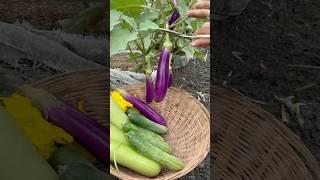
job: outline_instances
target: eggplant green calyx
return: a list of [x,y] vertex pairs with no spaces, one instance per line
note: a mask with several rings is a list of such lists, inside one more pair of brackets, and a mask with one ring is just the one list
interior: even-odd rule
[[170,34],[166,33],[166,39],[164,43],[163,44],[163,48],[165,48],[169,50],[171,52],[173,48],[173,45],[170,40],[169,35]]

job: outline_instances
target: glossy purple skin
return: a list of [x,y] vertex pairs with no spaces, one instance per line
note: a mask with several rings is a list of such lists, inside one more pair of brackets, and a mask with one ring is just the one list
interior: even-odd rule
[[169,86],[170,88],[173,82],[172,74],[169,74],[168,85],[167,87],[169,88]]
[[65,110],[66,111],[70,113],[70,116],[74,117],[76,119],[82,119],[86,120],[81,122],[86,123],[86,126],[92,128],[93,131],[94,129],[94,132],[98,133],[101,137],[105,137],[107,130],[107,128],[103,126],[94,119],[88,116],[87,114],[83,113],[76,109],[71,105],[66,104],[64,108]]
[[153,83],[151,77],[146,77],[146,101],[147,103],[151,103],[153,100],[153,93],[154,95],[153,90],[154,92]]
[[66,106],[59,108],[48,108],[47,113],[49,122],[51,122],[57,126],[60,127],[70,134],[75,140],[77,142],[81,145],[86,149],[100,161],[107,165],[110,159],[109,150],[109,137],[107,131],[107,129],[102,126],[98,126],[98,124],[94,123],[92,119],[88,119],[79,112],[73,110]]
[[178,12],[175,10],[170,18],[168,22],[169,25],[172,25],[176,20],[180,18],[180,16],[179,12]]
[[155,101],[157,102],[161,102],[165,97],[167,92],[169,73],[169,67],[170,51],[166,48],[164,48],[161,53],[160,58],[158,65],[155,87]]
[[155,111],[144,102],[138,98],[129,94],[125,96],[125,99],[128,101],[146,117],[153,121],[154,122],[161,125],[166,126],[166,122],[164,118],[158,113]]

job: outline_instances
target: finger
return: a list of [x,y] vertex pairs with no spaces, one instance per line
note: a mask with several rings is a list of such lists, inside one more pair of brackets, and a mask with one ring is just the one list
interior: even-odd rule
[[193,41],[192,40],[191,46],[194,47],[210,47],[210,39],[197,39]]
[[206,9],[199,9],[197,10],[191,10],[187,11],[186,15],[191,17],[198,18],[204,18],[204,19],[210,16],[210,10]]
[[205,1],[207,2],[201,2],[195,3],[192,7],[192,9],[210,9],[210,1]]
[[195,35],[201,35],[199,34],[205,35],[209,35],[210,33],[210,23],[208,22],[206,23],[204,23],[195,33]]

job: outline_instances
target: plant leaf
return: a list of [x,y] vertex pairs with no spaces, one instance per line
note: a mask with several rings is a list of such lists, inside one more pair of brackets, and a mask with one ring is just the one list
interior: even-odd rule
[[115,25],[119,24],[120,22],[120,17],[122,14],[123,13],[116,10],[111,10],[110,13],[110,31],[112,31]]
[[137,29],[137,24],[134,18],[126,16],[127,15],[122,15],[122,19],[126,22],[136,31]]
[[144,38],[144,45],[147,50],[150,46],[151,44],[151,34],[148,35],[148,36]]
[[149,20],[145,21],[144,21],[139,24],[139,27],[140,31],[145,31],[154,29],[158,29],[159,27],[157,24]]
[[156,19],[158,19],[160,14],[158,12],[154,11],[147,11],[143,12],[140,16],[140,17],[139,21],[141,22],[149,20],[152,21]]
[[187,7],[186,3],[182,2],[179,2],[178,10],[182,18],[183,17],[185,16],[187,11],[188,11],[188,7]]
[[205,57],[204,53],[200,51],[202,50],[198,49],[195,49],[194,52],[194,57],[200,60],[201,61],[205,61],[206,60]]
[[186,56],[188,60],[194,57],[195,49],[189,46],[185,46],[182,50],[185,54],[185,56]]
[[144,0],[111,0],[110,3],[110,7],[111,9],[115,9],[117,10],[133,16],[137,16],[143,9],[142,7],[137,7],[140,5],[144,5]]
[[129,42],[134,40],[137,39],[138,35],[137,37],[138,33],[136,32],[129,32],[129,30],[125,29],[115,29],[117,30],[113,30],[110,35],[110,56],[111,56],[122,51],[126,50],[127,46],[127,45]]

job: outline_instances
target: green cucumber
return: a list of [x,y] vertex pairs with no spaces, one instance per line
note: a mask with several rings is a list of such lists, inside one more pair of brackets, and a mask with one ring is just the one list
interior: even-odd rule
[[128,134],[128,138],[129,142],[137,151],[138,152],[162,165],[164,167],[170,170],[177,171],[181,170],[184,168],[184,164],[182,161],[175,157],[165,152],[146,141],[136,132],[138,131],[130,131]]
[[123,131],[119,129],[112,124],[110,124],[110,137],[113,141],[114,140],[121,142],[125,144],[129,144],[129,143],[126,136]]
[[148,158],[137,152],[132,148],[128,145],[122,143],[111,139],[110,142],[110,160],[114,162],[115,160],[118,165],[121,165],[130,169],[142,175],[149,177],[154,177],[158,175],[160,173],[161,169],[161,165],[155,161]]
[[145,134],[147,136],[149,136],[149,138],[154,138],[156,140],[164,142],[165,140],[160,135],[153,132],[139,127],[132,123],[129,122],[127,123],[123,126],[123,130],[126,134],[127,133],[132,130],[138,130]]
[[169,144],[163,141],[159,141],[149,136],[147,136],[142,132],[138,130],[133,130],[131,131],[135,131],[139,137],[141,137],[144,142],[148,142],[157,147],[163,151],[169,153],[170,155],[171,151],[171,148]]
[[140,114],[136,111],[131,108],[130,108],[126,111],[128,111],[128,116],[130,121],[139,126],[143,128],[158,134],[164,134],[166,133],[168,129],[164,126],[156,123],[147,118]]
[[126,112],[127,114],[132,113],[136,113],[140,114],[140,113],[136,108],[132,107],[128,108]]

